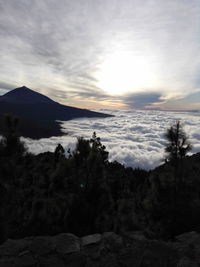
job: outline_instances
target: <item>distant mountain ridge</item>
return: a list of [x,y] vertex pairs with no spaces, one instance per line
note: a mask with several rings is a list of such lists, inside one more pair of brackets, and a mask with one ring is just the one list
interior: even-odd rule
[[[112,115],[91,111],[86,109],[82,109],[63,105],[56,102],[46,96],[36,92],[24,86],[22,86],[11,91],[7,93],[0,97],[0,134],[1,132],[1,123],[2,117],[4,113],[11,113],[16,115],[20,117],[21,123],[20,130],[20,134],[26,137],[37,138],[56,136],[62,135],[60,124],[55,121],[65,121],[77,118],[90,117],[97,117],[104,118]],[[32,129],[31,132],[28,127]]]
[[21,87],[17,88],[10,91],[2,96],[0,96],[0,102],[3,101],[10,102],[8,103],[13,103],[18,104],[16,103],[22,104],[47,103],[57,103],[48,97],[39,93],[36,92],[24,86]]

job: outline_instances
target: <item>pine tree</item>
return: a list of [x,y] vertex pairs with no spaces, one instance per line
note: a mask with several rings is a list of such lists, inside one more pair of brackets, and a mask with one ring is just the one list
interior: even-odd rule
[[184,130],[183,129],[181,124],[180,121],[178,121],[168,129],[167,130],[165,134],[165,138],[166,138],[168,142],[166,148],[165,147],[165,152],[168,154],[166,159],[167,161],[171,161],[184,158],[188,152],[192,149],[192,147]]

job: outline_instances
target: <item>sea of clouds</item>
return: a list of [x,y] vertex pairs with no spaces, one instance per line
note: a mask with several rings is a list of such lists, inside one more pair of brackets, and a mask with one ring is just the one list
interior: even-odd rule
[[200,112],[179,112],[153,111],[146,111],[102,110],[100,111],[114,115],[114,117],[104,118],[91,118],[77,119],[65,122],[62,122],[63,131],[67,134],[61,137],[53,137],[45,139],[35,140],[22,138],[31,152],[36,154],[47,151],[54,151],[56,146],[58,143],[62,144],[66,151],[69,149],[73,150],[78,137],[91,138],[94,131],[95,131],[109,152],[109,160],[112,161],[116,160],[126,166],[137,167],[143,168],[148,170],[160,165],[164,161],[165,155],[164,150],[166,142],[164,134],[171,125],[178,120],[182,122],[185,132],[186,132],[193,147],[192,153],[200,152]]

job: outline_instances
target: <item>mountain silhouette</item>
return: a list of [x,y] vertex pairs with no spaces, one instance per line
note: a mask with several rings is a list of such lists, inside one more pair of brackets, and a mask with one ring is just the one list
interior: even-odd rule
[[17,88],[10,91],[2,96],[0,96],[0,102],[4,101],[8,103],[19,104],[30,104],[49,103],[57,103],[46,96],[45,96],[30,89],[25,86],[24,86]]
[[[61,127],[58,121],[65,121],[77,118],[90,117],[97,117],[104,118],[112,115],[92,111],[85,109],[77,108],[60,104],[54,101],[48,97],[23,86],[15,89],[7,93],[0,97],[0,121],[2,121],[2,115],[6,113],[11,113],[18,116],[20,119],[20,134],[25,137],[38,138],[62,135]],[[2,122],[0,122],[1,127]]]

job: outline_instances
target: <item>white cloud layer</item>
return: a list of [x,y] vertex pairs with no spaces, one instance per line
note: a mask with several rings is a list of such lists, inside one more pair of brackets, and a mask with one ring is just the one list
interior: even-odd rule
[[54,137],[47,139],[41,139],[36,141],[29,139],[24,139],[30,151],[34,153],[38,153],[46,151],[53,151],[58,143],[61,143],[67,151],[68,148],[74,149],[77,137],[91,138],[93,132],[96,132],[109,152],[109,160],[112,161],[116,160],[127,166],[144,168],[145,169],[151,169],[161,164],[164,157],[164,149],[165,143],[164,134],[167,128],[177,120],[182,121],[185,131],[189,137],[189,139],[193,146],[193,153],[200,152],[200,112],[174,112],[152,111],[114,111],[106,110],[107,114],[112,112],[115,117],[102,119],[97,118],[89,119],[80,119],[68,121],[63,123],[64,130],[68,135],[60,137]]

